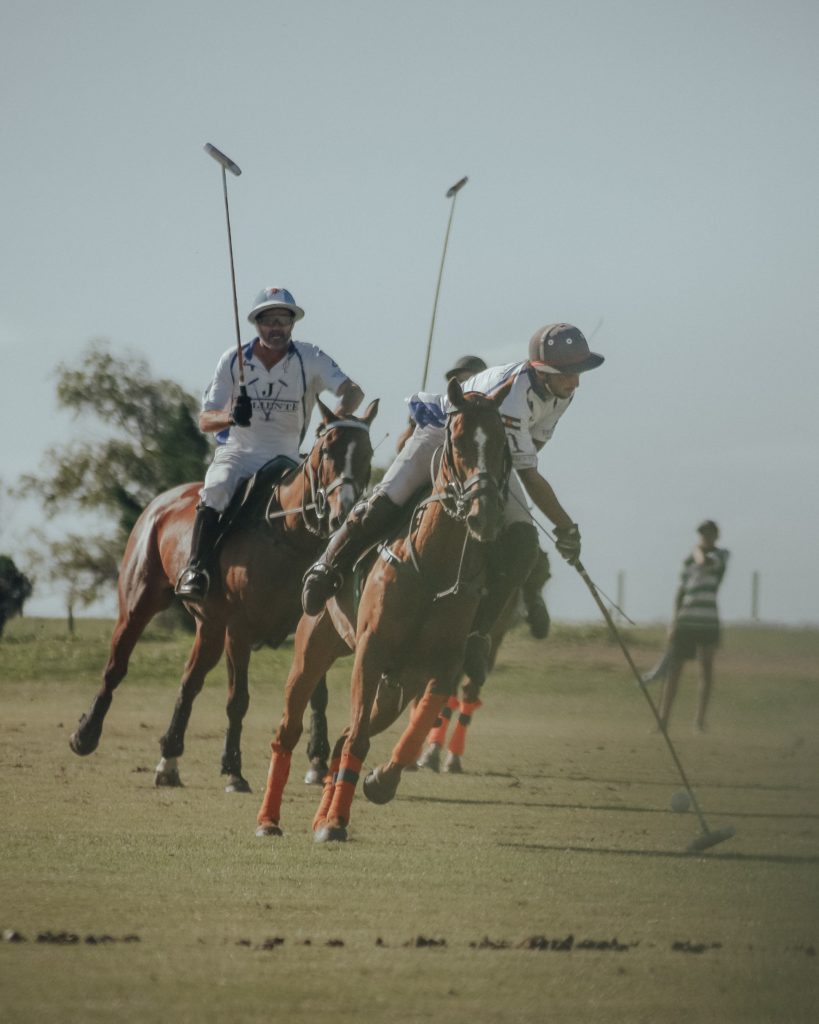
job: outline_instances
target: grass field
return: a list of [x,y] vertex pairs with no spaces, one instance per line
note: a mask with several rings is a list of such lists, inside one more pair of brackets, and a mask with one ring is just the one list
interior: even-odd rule
[[[347,845],[314,845],[309,830],[319,791],[302,783],[303,752],[297,754],[284,808],[284,840],[255,839],[254,821],[268,762],[270,729],[279,716],[289,650],[258,652],[251,666],[252,700],[242,747],[253,796],[224,794],[218,771],[224,725],[224,673],[217,668],[196,703],[181,769],[185,789],[153,788],[158,739],[168,723],[188,642],[183,635],[155,631],[144,639],[112,706],[98,752],[82,760],[69,751],[67,737],[92,697],[105,656],[110,623],[81,620],[76,638],[66,637],[62,622],[15,619],[0,644],[0,813],[0,931],[0,1020],[7,1022],[307,1022],[598,1022],[811,1022],[819,1013],[819,631],[736,627],[726,630],[708,734],[691,734],[696,682],[688,668],[670,731],[712,827],[735,826],[737,837],[697,857],[683,852],[699,830],[694,815],[672,813],[669,798],[680,786],[670,757],[619,651],[597,627],[559,627],[545,644],[517,629],[508,640],[472,728],[464,776],[406,775],[394,803],[380,808],[356,798]],[[638,665],[649,668],[662,645],[659,628],[627,633]],[[339,731],[346,713],[348,661],[331,676],[331,725]],[[369,763],[386,758],[396,734],[375,738]]]

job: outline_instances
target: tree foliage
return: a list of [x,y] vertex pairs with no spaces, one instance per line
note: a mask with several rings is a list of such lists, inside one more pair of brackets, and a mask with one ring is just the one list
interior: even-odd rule
[[63,579],[69,585],[69,609],[74,603],[89,604],[116,580],[117,564],[129,534],[142,510],[157,494],[179,484],[203,479],[210,452],[210,442],[200,433],[196,420],[198,402],[173,380],[153,378],[145,359],[128,354],[121,358],[112,354],[103,342],[90,343],[76,367],[61,364],[57,369],[57,404],[83,420],[83,436],[46,452],[40,473],[23,476],[16,490],[19,495],[38,495],[49,519],[71,509],[101,515],[111,526],[109,533],[90,537],[70,534],[61,540],[49,542],[48,579]]
[[19,570],[10,556],[6,555],[0,555],[0,636],[1,638],[7,620],[21,613],[26,600],[30,597],[33,590],[33,583],[24,573]]

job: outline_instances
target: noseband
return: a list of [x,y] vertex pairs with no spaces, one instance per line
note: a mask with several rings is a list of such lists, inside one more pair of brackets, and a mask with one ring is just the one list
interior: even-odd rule
[[[329,527],[330,509],[330,495],[338,489],[346,485],[351,488],[353,495],[353,503],[358,500],[366,487],[366,483],[359,485],[354,476],[345,471],[335,477],[328,484],[321,484],[319,471],[312,464],[312,453],[303,462],[301,470],[304,481],[303,488],[304,499],[302,505],[293,509],[272,508],[273,504],[278,504],[278,488],[274,489],[266,509],[265,518],[271,520],[282,518],[297,512],[301,512],[303,524],[307,531],[316,536],[327,539],[332,532]],[[344,419],[321,425],[317,432],[317,437],[321,438],[332,429],[351,428],[363,430],[369,433],[369,425],[361,421],[353,419]],[[327,454],[327,448],[322,444],[318,452],[319,469]],[[313,513],[312,520],[307,514]]]

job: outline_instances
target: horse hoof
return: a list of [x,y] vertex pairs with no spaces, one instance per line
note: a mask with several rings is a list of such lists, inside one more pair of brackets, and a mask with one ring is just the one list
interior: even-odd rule
[[86,728],[87,716],[82,714],[78,727],[71,735],[69,739],[69,745],[71,750],[76,754],[80,756],[86,756],[95,751],[98,745],[100,737],[100,732],[92,733]]
[[362,788],[365,796],[370,802],[381,805],[388,803],[394,798],[400,779],[400,771],[385,779],[380,767],[377,767],[365,777]]
[[241,793],[246,794],[253,793],[249,784],[241,775],[230,779],[225,787],[225,793]]
[[463,774],[463,769],[461,760],[459,755],[450,752],[443,767],[443,771],[450,774]]
[[429,769],[436,773],[440,772],[440,745],[432,743],[417,762],[417,767]]
[[282,837],[283,833],[281,829],[278,825],[271,823],[259,825],[255,832],[256,837],[266,838],[269,837]]
[[305,775],[304,780],[305,784],[310,785],[323,785],[324,779],[328,771],[328,767],[325,762],[317,760],[311,764]]
[[155,773],[154,787],[163,787],[182,788],[183,784],[179,774],[178,769],[174,769]]
[[76,754],[80,756],[85,756],[91,754],[97,747],[98,741],[91,742],[84,738],[78,730],[70,735],[69,742],[70,749]]
[[343,826],[336,826],[324,825],[315,831],[314,836],[314,842],[318,843],[333,842],[346,842],[348,837],[347,829]]

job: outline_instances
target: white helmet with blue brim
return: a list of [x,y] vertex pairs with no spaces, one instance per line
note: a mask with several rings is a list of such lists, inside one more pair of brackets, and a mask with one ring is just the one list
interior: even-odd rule
[[304,310],[297,305],[293,296],[287,289],[275,287],[264,288],[257,296],[254,305],[247,317],[249,322],[254,323],[259,314],[269,309],[282,308],[290,310],[294,314],[294,318],[297,322],[305,315]]

